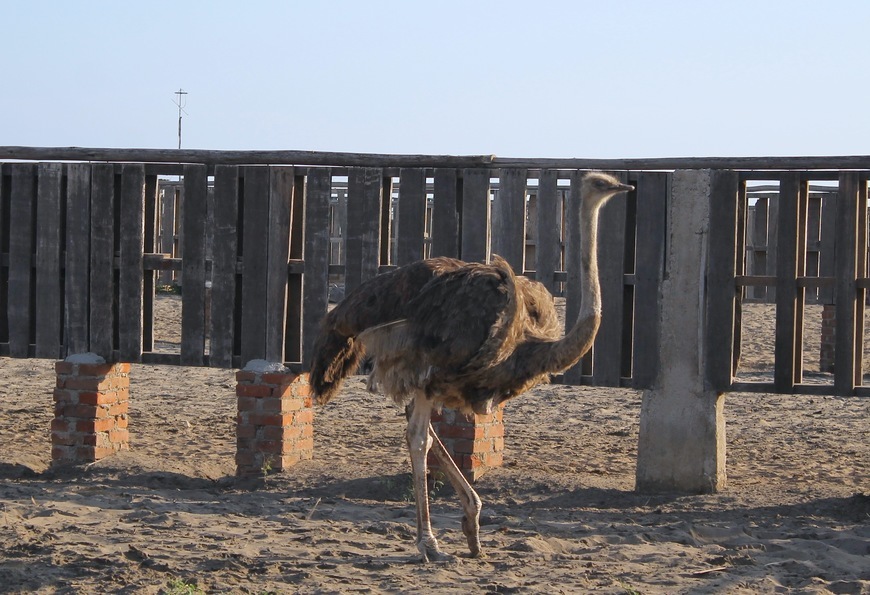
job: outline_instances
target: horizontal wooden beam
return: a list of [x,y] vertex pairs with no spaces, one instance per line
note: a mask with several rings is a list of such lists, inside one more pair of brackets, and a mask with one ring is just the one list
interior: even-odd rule
[[870,156],[801,156],[779,157],[680,157],[595,159],[589,158],[517,158],[488,155],[457,156],[451,155],[413,155],[285,150],[262,150],[240,151],[227,150],[57,147],[0,146],[0,160],[133,162],[174,164],[183,163],[226,164],[230,165],[281,164],[308,166],[363,167],[502,168],[551,169],[575,170],[580,169],[629,170],[721,169],[750,170],[870,170]]

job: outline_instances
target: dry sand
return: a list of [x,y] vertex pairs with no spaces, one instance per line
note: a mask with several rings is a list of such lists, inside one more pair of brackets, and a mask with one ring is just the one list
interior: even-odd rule
[[[458,506],[447,488],[433,495],[433,521],[444,551],[458,555],[454,561],[422,565],[416,561],[408,459],[403,446],[403,416],[383,398],[364,392],[362,378],[351,378],[341,398],[315,413],[316,458],[282,474],[251,480],[234,479],[234,380],[232,371],[134,365],[131,392],[131,451],[79,470],[50,468],[49,424],[52,417],[53,361],[0,359],[0,592],[75,593],[179,593],[202,592],[265,593],[870,593],[870,403],[867,399],[732,393],[727,399],[728,489],[715,495],[650,495],[633,493],[640,395],[632,390],[554,385],[541,387],[507,405],[505,466],[484,476],[476,485],[484,502],[482,540],[487,558],[466,559]],[[743,365],[748,377],[764,377],[772,364],[771,306],[745,307]],[[171,350],[176,331],[163,327],[159,336]],[[164,298],[164,320],[177,308],[177,299]],[[808,315],[808,345],[812,344],[813,315]],[[831,378],[816,374],[813,381],[829,382]]]

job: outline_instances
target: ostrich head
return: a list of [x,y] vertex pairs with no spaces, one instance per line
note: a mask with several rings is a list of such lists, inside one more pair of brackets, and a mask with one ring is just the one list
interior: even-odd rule
[[586,174],[583,178],[581,184],[581,195],[584,207],[594,209],[596,209],[604,204],[612,197],[617,194],[634,190],[634,186],[621,183],[616,177],[602,172],[593,171]]

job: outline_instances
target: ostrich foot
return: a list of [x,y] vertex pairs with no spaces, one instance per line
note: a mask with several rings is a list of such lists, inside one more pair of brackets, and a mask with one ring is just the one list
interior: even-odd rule
[[443,562],[452,560],[454,557],[441,551],[437,543],[434,539],[428,540],[422,540],[417,542],[417,547],[421,555],[421,560],[423,563],[436,562]]
[[467,540],[470,553],[470,557],[474,558],[481,557],[486,557],[482,550],[479,537],[479,518],[476,516],[472,518],[465,514],[462,519],[462,530]]

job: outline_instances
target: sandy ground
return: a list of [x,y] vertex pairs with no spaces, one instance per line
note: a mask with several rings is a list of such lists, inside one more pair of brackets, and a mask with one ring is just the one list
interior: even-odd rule
[[[361,376],[351,379],[341,398],[316,412],[316,458],[284,473],[246,481],[234,478],[234,379],[232,371],[135,365],[132,372],[131,451],[74,471],[51,467],[49,437],[54,379],[52,360],[0,360],[0,592],[73,593],[272,593],[870,593],[870,403],[867,399],[735,393],[727,397],[728,489],[715,495],[648,495],[633,492],[641,394],[631,390],[553,385],[539,388],[507,405],[505,466],[484,476],[476,485],[484,502],[482,537],[486,558],[466,559],[458,506],[446,487],[433,495],[433,521],[444,550],[457,556],[453,561],[423,565],[416,561],[409,466],[403,443],[403,416],[383,398],[365,393]],[[772,365],[772,306],[746,306],[743,366],[748,376],[764,376]],[[812,312],[807,320],[807,368],[813,366],[813,323]],[[171,349],[177,331],[172,327],[159,330],[163,348]],[[177,299],[165,298],[161,303],[166,321],[177,308]]]

